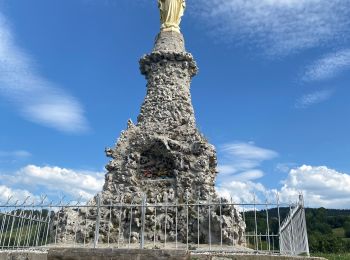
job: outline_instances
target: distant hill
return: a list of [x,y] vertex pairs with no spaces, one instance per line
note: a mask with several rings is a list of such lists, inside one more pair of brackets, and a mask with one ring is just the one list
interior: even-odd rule
[[350,210],[340,210],[320,208],[318,209],[306,209],[306,218],[309,237],[309,241],[310,247],[311,252],[336,253],[341,252],[350,252]]

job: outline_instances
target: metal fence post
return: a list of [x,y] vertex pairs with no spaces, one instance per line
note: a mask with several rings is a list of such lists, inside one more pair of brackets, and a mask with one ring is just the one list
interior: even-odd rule
[[100,213],[101,201],[100,194],[98,194],[96,198],[97,200],[97,216],[95,230],[94,243],[94,247],[95,249],[98,245],[99,235],[100,219]]
[[109,214],[108,229],[108,233],[107,242],[109,247],[110,243],[110,236],[111,230],[112,220],[111,222],[112,218],[112,214],[113,202],[114,201],[110,200],[110,207]]
[[211,252],[211,241],[212,243],[211,236],[211,198],[209,194],[208,205],[208,235],[209,249]]
[[47,228],[45,240],[45,245],[49,244],[48,243],[48,238],[50,227],[51,221],[51,217],[52,203],[50,203],[50,206],[48,210],[48,219]]
[[175,209],[175,232],[176,240],[175,244],[177,250],[178,247],[178,200],[176,200]]
[[15,214],[11,217],[13,217],[11,226],[10,235],[8,239],[8,243],[7,248],[11,247],[10,246],[11,239],[14,226],[14,223],[17,215],[17,211],[16,209],[18,200],[15,205],[15,208],[13,212],[15,212],[12,214]]
[[199,249],[200,243],[200,226],[199,228],[200,222],[200,210],[199,206],[200,202],[200,192],[198,192],[197,205],[197,246]]
[[222,208],[222,199],[220,196],[220,206],[219,210],[220,216],[220,244],[222,250],[223,248],[223,223]]
[[165,212],[164,227],[164,248],[166,248],[167,236],[167,215],[168,215],[167,211],[168,197],[167,192],[165,195]]
[[188,190],[186,188],[186,227],[187,225],[186,232],[186,247],[188,251],[189,248],[189,200],[188,202],[189,198]]
[[[232,249],[234,249],[235,243],[234,228],[234,209],[235,211],[234,206],[233,199],[231,196],[230,201],[232,208],[231,213],[232,229]],[[245,220],[244,221],[245,223]]]
[[266,236],[267,244],[268,248],[267,248],[269,252],[271,250],[270,243],[270,235],[269,220],[268,204],[268,202],[266,199],[266,216],[267,232],[267,238]]
[[257,252],[259,250],[258,245],[259,247],[258,242],[259,244],[258,237],[257,222],[257,216],[256,201],[256,197],[254,193],[254,212],[255,228],[255,244]]
[[[295,253],[294,249],[294,245],[292,244],[294,244],[293,229],[293,217],[295,217],[291,215],[290,220],[290,235],[289,233],[290,241],[290,246],[291,254],[294,255]],[[292,208],[290,204],[290,212],[292,212]]]
[[146,200],[146,195],[144,195],[142,199],[141,212],[141,233],[140,237],[141,235],[140,244],[140,249],[144,249],[144,236],[145,222]]
[[309,244],[308,239],[307,228],[305,212],[304,202],[304,198],[302,194],[299,197],[299,203],[301,207],[302,211],[302,221],[303,225],[304,237],[306,249],[306,253],[308,257],[310,257]]
[[276,196],[277,207],[278,215],[278,234],[279,250],[281,254],[281,247],[282,249],[281,243],[282,245],[281,236],[281,222],[280,211],[279,198],[279,194],[277,191]]
[[154,219],[154,226],[153,243],[154,249],[156,246],[156,237],[157,221],[157,208],[155,204],[154,210],[155,208]]

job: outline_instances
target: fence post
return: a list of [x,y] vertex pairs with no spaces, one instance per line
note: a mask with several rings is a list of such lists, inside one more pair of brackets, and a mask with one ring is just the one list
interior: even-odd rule
[[109,248],[110,242],[110,235],[111,231],[112,219],[112,212],[113,202],[114,201],[110,200],[110,207],[109,214],[108,229],[108,236],[107,240],[108,246]]
[[220,196],[220,206],[219,210],[220,216],[220,244],[222,250],[223,248],[223,223],[222,208],[222,199]]
[[186,232],[186,247],[188,251],[189,248],[189,200],[188,202],[189,198],[188,189],[186,189],[186,227],[187,225]]
[[208,200],[208,233],[209,251],[211,251],[211,245],[212,241],[211,236],[211,198],[209,193]]
[[49,229],[50,231],[51,219],[52,204],[51,202],[48,210],[48,219],[47,228],[45,240],[45,245],[46,247],[48,243]]
[[141,212],[141,234],[140,245],[140,249],[144,249],[144,236],[145,222],[146,200],[146,196],[145,193],[142,199]]
[[4,213],[0,213],[2,214],[2,222],[0,234],[0,242],[1,248],[3,248],[2,245],[3,245],[2,240],[3,235],[5,232],[5,225],[7,217],[7,214],[5,210]]
[[178,247],[178,198],[175,203],[176,203],[175,206],[175,224],[176,240],[176,250]]
[[256,201],[256,197],[254,192],[254,212],[255,228],[255,244],[256,242],[255,246],[257,251],[259,250],[259,246],[258,244],[259,242],[258,237],[257,222],[257,216]]
[[282,250],[281,232],[281,222],[280,211],[280,207],[279,194],[278,191],[276,194],[276,198],[278,214],[278,235],[279,249],[280,253],[282,253],[281,248]]
[[304,231],[303,233],[306,246],[306,253],[308,257],[310,257],[309,246],[307,230],[307,227],[305,213],[304,203],[304,199],[302,194],[300,194],[299,199],[299,203],[301,207],[302,213],[302,219]]
[[199,250],[200,240],[200,226],[199,228],[200,222],[199,216],[200,214],[200,210],[199,206],[200,202],[200,192],[198,192],[197,205],[197,247]]
[[268,205],[268,201],[266,198],[266,216],[267,232],[267,238],[266,236],[267,244],[268,248],[267,248],[269,252],[271,250],[270,245],[270,235],[269,220]]
[[293,219],[294,215],[292,211],[292,205],[290,205],[290,211],[291,213],[290,218],[289,222],[290,220],[290,231],[289,235],[290,241],[290,247],[291,255],[294,255],[295,254],[294,249],[294,245],[293,247],[294,242],[293,231]]
[[100,194],[98,194],[97,197],[97,216],[95,230],[94,244],[94,248],[96,248],[98,245],[99,235],[100,219],[100,213],[101,201]]
[[156,237],[157,221],[157,206],[155,201],[154,206],[155,204],[154,209],[155,210],[154,213],[155,211],[154,216],[155,216],[154,221],[154,229],[153,240],[154,248],[156,248]]
[[166,192],[165,197],[165,212],[164,227],[164,248],[166,248],[167,236],[167,218],[168,212],[167,214],[168,200],[168,196]]

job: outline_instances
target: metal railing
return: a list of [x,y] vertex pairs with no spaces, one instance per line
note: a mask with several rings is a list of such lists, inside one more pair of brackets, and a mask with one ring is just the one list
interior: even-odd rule
[[[46,203],[46,196],[38,203],[30,203],[28,198],[22,203],[11,203],[11,198],[4,204],[0,206],[0,250],[61,246],[68,247],[96,247],[131,248],[149,248],[184,249],[198,252],[205,251],[216,251],[296,255],[304,253],[308,254],[308,247],[304,208],[301,196],[299,203],[291,205],[280,203],[277,195],[275,202],[264,201],[265,203],[257,202],[255,198],[252,203],[236,203],[222,199],[193,202],[185,199],[181,202],[152,203],[144,196],[139,203],[124,201],[122,197],[118,202],[102,202],[99,196],[95,196],[95,203],[84,204],[79,201],[67,203],[62,200],[58,203]],[[237,223],[237,216],[230,212],[233,208],[239,209],[240,218],[247,225],[238,244],[237,231],[238,226],[227,227],[225,223]],[[232,235],[232,240],[227,237]],[[226,218],[232,218],[231,222]]]
[[27,204],[29,197],[27,197],[24,202],[20,204],[17,200],[14,204],[10,204],[11,198],[3,205],[0,206],[0,249],[13,249],[35,247],[46,245],[48,242],[50,223],[50,212],[44,204],[46,197],[43,198],[40,203],[36,204],[34,202]]
[[281,227],[280,232],[280,250],[282,254],[291,255],[300,255],[304,254],[310,257],[307,231],[305,213],[304,204],[302,195],[300,195],[298,203],[293,207],[295,208],[290,208],[290,213],[284,221]]

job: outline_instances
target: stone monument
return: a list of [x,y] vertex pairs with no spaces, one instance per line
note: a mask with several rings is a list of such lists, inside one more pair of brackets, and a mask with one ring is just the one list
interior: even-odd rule
[[[114,148],[106,148],[106,155],[112,159],[106,166],[107,172],[103,189],[99,197],[103,205],[141,203],[144,197],[150,205],[166,203],[170,205],[188,203],[206,203],[210,201],[219,201],[214,186],[217,173],[217,161],[215,149],[199,131],[196,126],[194,111],[191,101],[190,86],[191,80],[199,71],[192,55],[186,51],[184,39],[179,30],[179,24],[185,8],[185,0],[158,0],[161,16],[161,31],[156,38],[153,51],[140,59],[140,69],[147,81],[147,93],[135,125],[130,119],[126,130],[122,132]],[[175,241],[175,233],[179,241],[186,242],[188,232],[189,242],[197,243],[198,234],[203,244],[208,242],[209,214],[212,227],[212,241],[219,241],[221,224],[223,229],[223,242],[233,244],[244,245],[245,224],[238,210],[231,205],[223,205],[222,210],[222,218],[219,217],[218,206],[213,206],[208,213],[208,207],[200,207],[200,221],[192,219],[187,231],[186,214],[186,207],[179,207],[175,217],[175,208],[157,208],[157,214],[154,214],[155,208],[150,206],[145,213],[144,228],[145,239],[163,242],[165,238],[162,230],[167,230],[167,241]],[[117,208],[101,208],[99,213],[96,213],[96,208],[88,209],[81,208],[77,211],[67,209],[60,211],[54,225],[54,230],[58,230],[59,241],[66,242],[73,238],[80,242],[84,239],[89,241],[93,240],[97,214],[103,219],[116,219],[111,222],[101,223],[100,241],[106,242],[108,233],[108,241],[113,242],[130,237],[133,243],[139,241],[141,222],[141,211],[135,208],[133,222],[130,227],[128,220],[130,213],[126,207],[122,212]],[[88,204],[96,206],[98,197],[94,197]],[[167,226],[162,226],[155,232],[154,222]],[[196,233],[199,227],[201,234]]]

